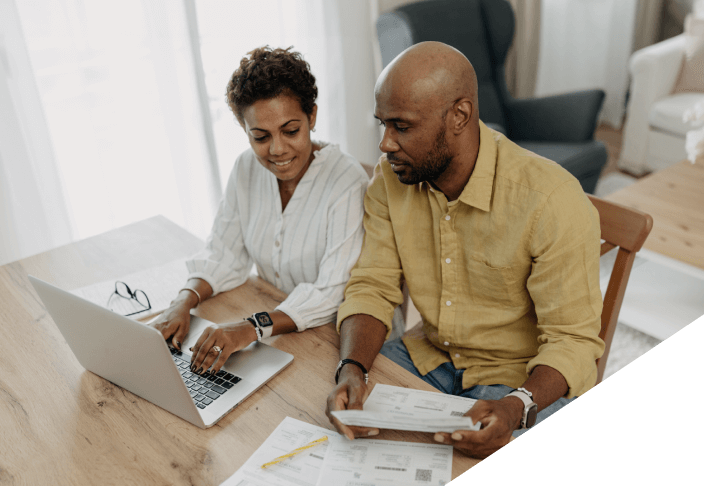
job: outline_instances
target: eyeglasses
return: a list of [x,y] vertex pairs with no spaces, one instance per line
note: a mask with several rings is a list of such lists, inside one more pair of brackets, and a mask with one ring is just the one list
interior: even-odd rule
[[124,316],[129,316],[141,313],[151,309],[151,305],[149,299],[144,291],[137,289],[133,292],[127,284],[121,281],[115,281],[115,289],[108,299],[107,308]]

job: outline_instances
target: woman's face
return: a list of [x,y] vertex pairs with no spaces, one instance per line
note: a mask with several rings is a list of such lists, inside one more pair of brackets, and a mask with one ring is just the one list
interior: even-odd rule
[[312,158],[313,147],[310,137],[310,131],[315,125],[317,106],[314,106],[312,114],[309,116],[304,113],[297,99],[287,95],[281,95],[273,99],[259,100],[243,111],[244,127],[253,150],[260,164],[275,175],[281,181],[297,183],[306,171]]

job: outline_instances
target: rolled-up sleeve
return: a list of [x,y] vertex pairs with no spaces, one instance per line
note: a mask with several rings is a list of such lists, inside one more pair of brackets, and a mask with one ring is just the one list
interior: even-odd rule
[[343,298],[344,288],[350,276],[350,271],[357,260],[361,250],[364,232],[363,227],[363,199],[367,184],[366,176],[356,179],[348,188],[344,189],[329,210],[325,252],[321,261],[317,279],[311,283],[299,283],[289,295],[277,308],[288,315],[296,324],[298,331],[332,322]]
[[225,193],[221,202],[210,234],[207,239],[205,248],[186,263],[190,278],[201,278],[210,284],[213,290],[213,295],[232,289],[244,283],[248,277],[253,265],[253,260],[245,247],[243,230],[239,204],[237,198],[238,169],[239,159],[230,176]]
[[351,273],[351,277],[345,289],[345,300],[338,312],[337,325],[338,333],[343,319],[356,314],[367,314],[383,322],[387,328],[387,338],[391,331],[394,309],[404,301],[401,286],[402,269],[394,236],[393,226],[390,220],[385,183],[380,164],[376,165],[373,178],[364,198],[364,240],[360,256]]
[[531,238],[532,270],[527,282],[527,287],[535,306],[539,331],[537,355],[527,363],[528,374],[538,365],[547,365],[559,371],[565,378],[569,387],[568,397],[577,396],[585,392],[595,384],[597,373],[595,361],[604,352],[604,343],[598,336],[600,330],[602,299],[599,282],[600,229],[598,212],[584,194],[576,180],[571,180],[561,184],[547,197],[542,209],[537,213]]

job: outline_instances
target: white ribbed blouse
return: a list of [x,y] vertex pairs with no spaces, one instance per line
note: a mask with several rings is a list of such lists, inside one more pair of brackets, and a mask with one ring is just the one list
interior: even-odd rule
[[201,278],[210,284],[215,294],[235,288],[246,281],[254,263],[260,276],[289,295],[276,309],[284,312],[295,322],[299,331],[334,321],[350,272],[360,253],[363,237],[363,200],[369,178],[358,161],[349,155],[342,153],[336,144],[327,144],[314,153],[314,159],[297,186],[283,213],[276,177],[259,163],[251,149],[246,150],[237,159],[204,250],[186,262],[190,278]]

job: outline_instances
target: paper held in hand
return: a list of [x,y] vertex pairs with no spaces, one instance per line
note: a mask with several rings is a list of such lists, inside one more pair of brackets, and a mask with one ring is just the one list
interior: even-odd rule
[[339,419],[345,425],[409,431],[428,432],[432,433],[441,432],[453,433],[458,430],[468,430],[472,431],[479,430],[481,425],[480,423],[474,424],[470,417],[430,417],[424,416],[423,418],[403,417],[397,415],[374,412],[363,410],[344,410],[342,411],[332,411],[332,415]]
[[365,402],[363,410],[348,410],[331,412],[336,418],[346,425],[410,431],[429,432],[446,432],[451,433],[457,430],[480,430],[481,422],[474,423],[469,417],[464,416],[477,400],[438,393],[377,384]]

